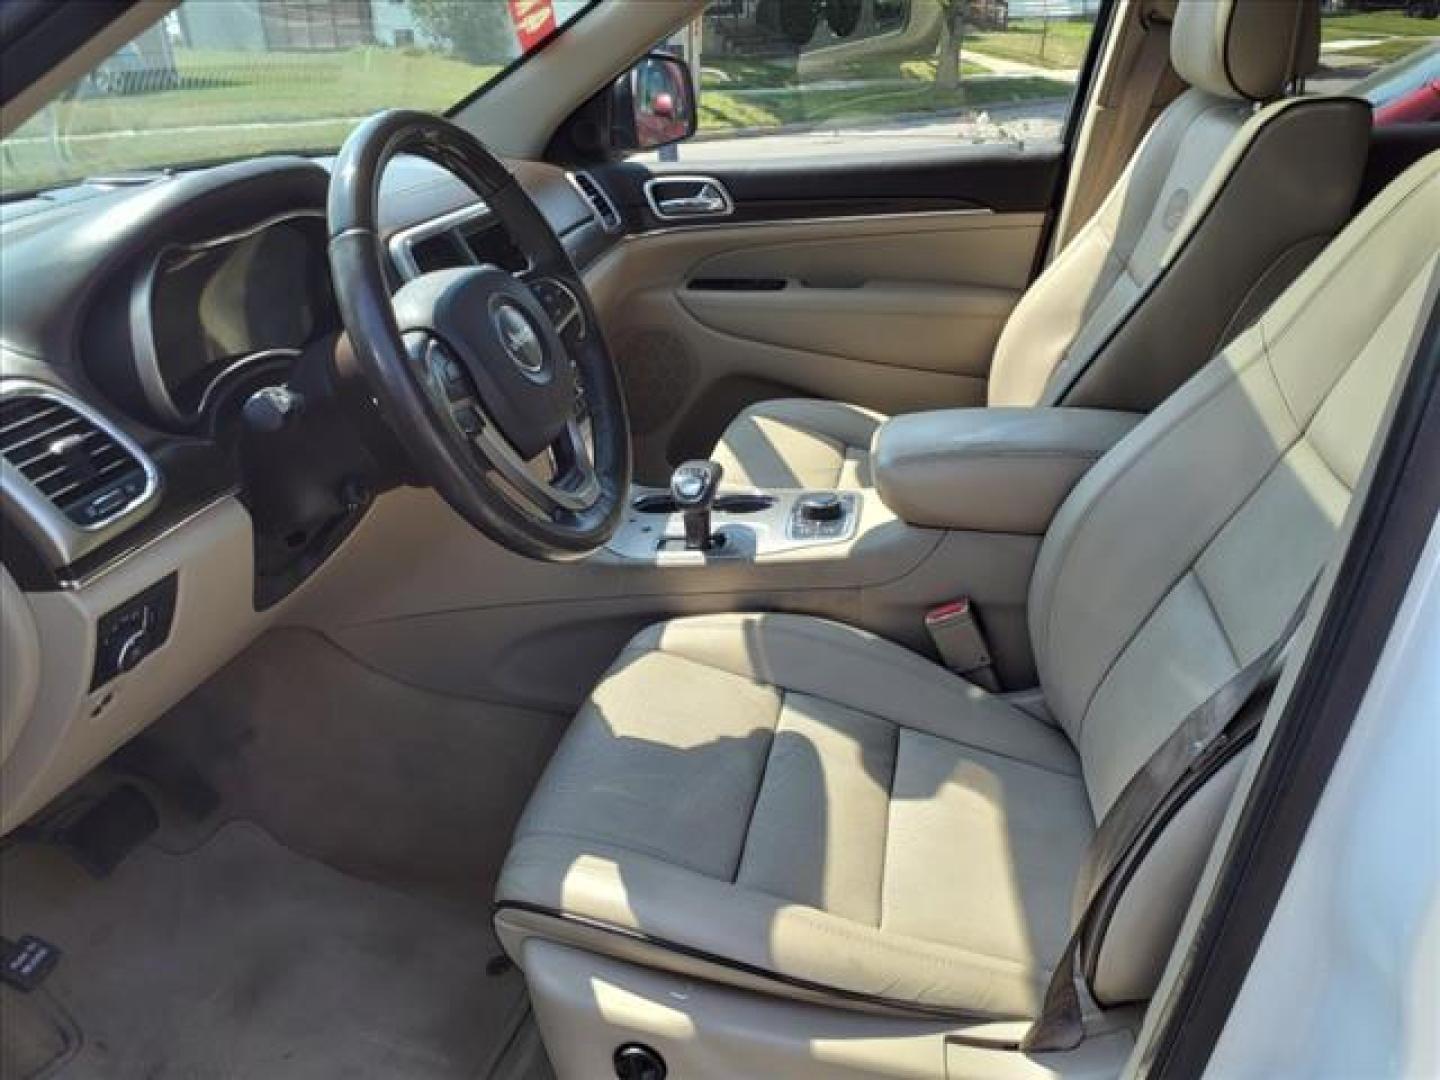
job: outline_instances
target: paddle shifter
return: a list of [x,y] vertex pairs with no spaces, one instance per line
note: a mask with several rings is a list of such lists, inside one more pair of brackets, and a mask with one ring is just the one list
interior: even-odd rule
[[711,550],[716,543],[711,531],[712,508],[723,473],[723,467],[717,462],[705,460],[690,460],[678,466],[672,475],[670,493],[676,505],[683,513],[686,550]]

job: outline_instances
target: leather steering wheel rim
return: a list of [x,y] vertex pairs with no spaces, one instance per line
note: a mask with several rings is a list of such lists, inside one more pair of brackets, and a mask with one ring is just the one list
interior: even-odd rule
[[[385,418],[420,473],[465,520],[500,544],[532,559],[567,560],[590,554],[610,539],[623,514],[632,471],[629,425],[619,379],[583,284],[564,246],[514,176],[470,133],[442,117],[418,111],[392,109],[363,121],[347,139],[334,164],[328,198],[329,257],[337,302],[358,366],[368,381]],[[385,270],[388,258],[378,215],[379,182],[389,160],[402,153],[423,157],[443,167],[472,188],[529,263],[520,277],[494,266],[465,267],[422,274],[391,294]]]

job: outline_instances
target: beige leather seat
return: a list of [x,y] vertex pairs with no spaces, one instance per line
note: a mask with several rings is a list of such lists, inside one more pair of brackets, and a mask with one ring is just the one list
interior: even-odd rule
[[[851,1009],[1007,1017],[1032,1017],[1070,926],[1073,880],[1096,820],[1187,712],[1276,638],[1328,557],[1440,268],[1440,153],[1412,168],[1368,207],[1257,323],[1143,422],[1084,477],[1061,508],[1042,544],[1029,597],[1029,624],[1050,724],[879,638],[835,623],[791,615],[741,614],[681,619],[645,630],[629,644],[574,721],[521,820],[498,888],[496,924],[512,958],[542,964],[533,936],[702,978]],[[1129,882],[1087,978],[1105,1006],[1150,996],[1240,767],[1238,759],[1209,782],[1172,821]]]
[[[1066,405],[1148,411],[1171,393],[1271,302],[1346,221],[1354,204],[1368,149],[1369,107],[1359,100],[1332,97],[1280,98],[1290,84],[1319,65],[1319,0],[1179,0],[1171,36],[1172,65],[1190,87],[1162,113],[1102,207],[1024,295],[1009,318],[992,358],[989,405]],[[885,415],[849,404],[783,398],[751,406],[727,427],[713,453],[731,484],[776,488],[869,487],[869,442]]]

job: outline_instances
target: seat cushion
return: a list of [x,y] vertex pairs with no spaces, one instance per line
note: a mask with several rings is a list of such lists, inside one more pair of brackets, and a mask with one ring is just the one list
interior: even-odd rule
[[871,487],[870,442],[886,415],[851,404],[808,399],[779,399],[759,403],[744,410],[725,430],[712,456],[724,467],[727,485],[749,485],[765,489],[810,488],[829,489]]
[[805,998],[822,997],[857,1007],[1000,1017],[1032,1016],[1067,935],[1072,886],[1094,825],[1074,752],[1059,732],[920,657],[862,631],[817,619],[780,615],[727,615],[682,619],[648,629],[631,642],[578,715],[523,816],[499,885],[497,927],[517,960],[526,935],[537,933],[659,965]]

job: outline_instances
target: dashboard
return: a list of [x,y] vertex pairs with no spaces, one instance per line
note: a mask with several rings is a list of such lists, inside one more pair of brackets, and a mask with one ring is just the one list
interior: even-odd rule
[[[0,315],[0,544],[5,685],[0,696],[0,836],[15,826],[204,680],[278,619],[302,585],[332,556],[383,488],[415,481],[367,390],[355,380],[331,282],[324,211],[329,161],[276,157],[228,164],[119,189],[87,187],[1,206]],[[379,207],[392,289],[422,272],[469,263],[490,263],[521,272],[525,263],[500,223],[462,182],[426,160],[399,157],[384,175]],[[619,240],[616,228],[566,172],[547,166],[521,165],[516,174],[582,271]],[[302,424],[257,424],[246,403],[279,385],[293,387],[305,406]]]

